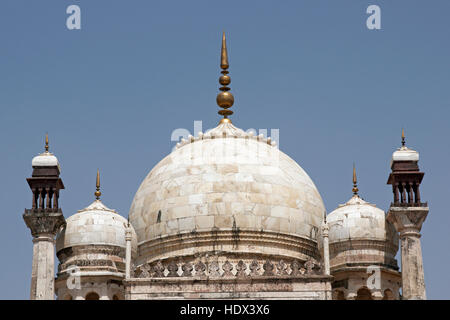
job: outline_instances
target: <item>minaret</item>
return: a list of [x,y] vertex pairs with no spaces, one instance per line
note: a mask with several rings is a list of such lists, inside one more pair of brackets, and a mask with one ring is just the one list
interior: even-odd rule
[[391,222],[399,233],[401,243],[402,291],[403,298],[409,300],[426,299],[423,264],[420,238],[421,236],[420,231],[423,223],[426,218],[429,211],[427,204],[421,202],[419,187],[425,173],[419,171],[418,160],[419,162],[419,153],[405,146],[405,137],[403,129],[402,132],[402,147],[393,153],[391,164],[392,171],[388,179],[387,183],[393,186],[394,201],[391,205],[388,213],[387,220]]
[[126,266],[125,275],[125,279],[129,279],[131,275],[131,260],[132,254],[131,250],[132,250],[131,246],[132,236],[132,229],[130,223],[129,218],[128,216],[128,220],[125,231],[126,250],[125,257]]
[[233,111],[228,109],[233,106],[234,102],[234,98],[232,94],[228,91],[231,89],[227,86],[231,83],[231,79],[228,75],[229,71],[226,71],[229,67],[227,50],[225,32],[223,32],[221,54],[221,62],[220,66],[222,70],[221,72],[222,74],[219,79],[219,83],[222,85],[219,89],[221,92],[217,96],[216,101],[218,106],[223,109],[217,112],[224,117],[221,119],[220,123],[231,123],[231,120],[227,117],[233,114]]
[[60,167],[57,159],[53,154],[49,152],[48,135],[45,136],[45,152],[33,158],[32,163],[33,172],[32,177],[27,179],[29,185],[32,192],[32,204],[31,209],[25,209],[23,218],[33,237],[33,252],[32,271],[30,300],[54,300],[54,268],[55,246],[55,237],[60,228],[65,224],[65,220],[62,211],[59,207],[58,201],[59,197],[59,191],[64,188],[63,182],[60,178]]

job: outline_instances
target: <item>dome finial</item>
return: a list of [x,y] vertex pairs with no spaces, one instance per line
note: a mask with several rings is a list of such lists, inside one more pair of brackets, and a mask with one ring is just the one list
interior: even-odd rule
[[220,107],[224,110],[219,110],[218,113],[224,117],[219,123],[224,123],[226,122],[231,123],[231,120],[227,117],[233,114],[234,111],[228,110],[234,103],[234,99],[233,95],[229,92],[230,88],[226,86],[231,83],[231,78],[226,74],[230,73],[226,70],[229,68],[225,32],[223,32],[222,40],[221,57],[221,62],[220,66],[222,70],[221,72],[222,74],[219,79],[219,83],[223,86],[218,90],[222,91],[217,96],[216,101],[219,107]]
[[405,146],[405,137],[404,130],[402,127],[402,146]]
[[229,68],[227,51],[226,42],[226,36],[224,31],[223,34],[222,39],[221,58],[221,63],[220,67],[225,70]]
[[49,152],[49,146],[48,133],[46,133],[45,140],[45,151],[48,152]]
[[97,200],[99,200],[101,195],[100,188],[100,178],[99,169],[97,170],[96,185],[96,190],[95,195]]
[[359,188],[358,190],[357,186],[357,179],[355,165],[353,162],[353,188],[352,190],[354,195],[358,195]]

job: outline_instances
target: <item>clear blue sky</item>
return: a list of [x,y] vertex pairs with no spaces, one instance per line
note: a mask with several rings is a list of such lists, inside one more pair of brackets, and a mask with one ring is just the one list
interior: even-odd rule
[[[31,175],[31,158],[43,151],[43,136],[49,131],[51,149],[59,158],[66,190],[62,191],[60,202],[66,218],[94,200],[96,169],[101,168],[103,201],[126,217],[135,192],[150,169],[170,151],[174,144],[169,138],[175,128],[193,129],[193,120],[202,120],[204,129],[214,127],[219,118],[215,99],[218,89],[220,39],[222,30],[227,31],[230,62],[231,87],[235,97],[233,123],[242,128],[280,129],[280,148],[298,162],[316,183],[329,212],[351,197],[352,162],[356,162],[361,196],[386,211],[392,199],[391,188],[386,184],[391,154],[400,144],[401,127],[405,128],[407,145],[421,152],[420,168],[425,172],[421,190],[422,198],[429,202],[430,212],[424,225],[422,239],[426,285],[429,298],[450,298],[449,247],[450,243],[449,184],[450,49],[449,24],[450,2],[446,0],[422,1],[348,1],[196,1],[41,1],[1,0],[0,8],[0,134],[2,138],[0,164],[0,197],[2,222],[0,236],[2,298],[24,299],[29,297],[32,250],[31,236],[22,219],[23,210],[31,205],[31,194],[25,179]],[[81,6],[81,30],[66,29],[66,9],[71,3]],[[381,6],[381,30],[366,29],[366,9],[371,3]]]

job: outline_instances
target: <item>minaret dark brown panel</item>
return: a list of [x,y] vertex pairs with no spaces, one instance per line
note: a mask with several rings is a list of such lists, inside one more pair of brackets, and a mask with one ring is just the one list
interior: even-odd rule
[[420,184],[422,181],[424,173],[420,171],[417,161],[393,161],[391,165],[391,172],[388,179],[387,184],[392,185],[394,198],[393,205],[400,206],[427,206],[427,203],[421,204],[420,191]]

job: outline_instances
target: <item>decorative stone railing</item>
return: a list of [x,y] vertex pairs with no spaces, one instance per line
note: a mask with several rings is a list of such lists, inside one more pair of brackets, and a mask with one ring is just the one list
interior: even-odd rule
[[310,260],[303,263],[297,260],[287,261],[282,260],[274,261],[268,260],[264,261],[258,260],[241,260],[237,261],[227,260],[222,262],[216,261],[209,262],[197,261],[182,262],[157,260],[157,262],[148,263],[141,265],[134,269],[134,278],[159,278],[182,277],[194,277],[199,278],[206,277],[210,278],[231,277],[249,277],[260,276],[277,277],[281,276],[288,277],[300,277],[304,275],[323,275],[324,273],[321,263],[316,263]]

